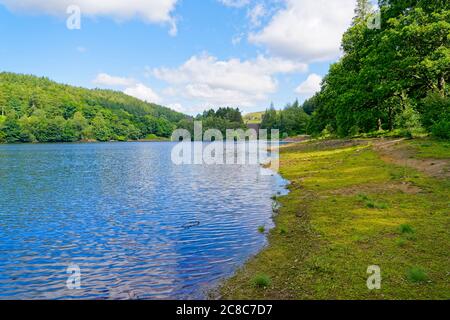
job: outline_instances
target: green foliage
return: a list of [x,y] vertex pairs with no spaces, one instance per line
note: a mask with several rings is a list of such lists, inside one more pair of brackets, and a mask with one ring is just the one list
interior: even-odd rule
[[361,194],[358,196],[359,201],[363,202],[366,207],[372,209],[378,209],[382,210],[390,208],[388,207],[390,206],[386,203],[381,201],[374,200],[370,198],[367,195]]
[[194,119],[184,119],[177,123],[177,127],[179,128],[188,130],[191,134],[192,138],[194,138],[194,121],[202,121],[202,128],[203,134],[210,129],[215,129],[219,130],[222,134],[224,139],[226,136],[226,132],[229,128],[230,130],[243,129],[247,129],[243,119],[241,111],[237,109],[226,107],[228,108],[220,108],[216,111],[212,109],[205,111]]
[[310,117],[318,107],[319,105],[319,94],[317,94],[312,97],[313,98],[308,99],[304,102],[302,107],[306,114],[308,114]]
[[55,83],[45,78],[7,73],[0,73],[0,142],[12,143],[23,142],[73,142],[83,140],[90,140],[105,141],[116,140],[121,141],[142,139],[149,134],[154,134],[160,137],[169,137],[179,121],[187,117],[164,107],[147,103],[121,93],[108,90],[89,90]]
[[431,129],[432,131],[432,135],[435,137],[445,139],[450,139],[450,121],[445,119],[442,120],[437,122],[433,125]]
[[271,105],[271,106],[264,114],[262,118],[261,127],[261,128],[266,129],[278,129],[279,127],[279,118],[275,109],[273,105]]
[[414,267],[410,269],[409,269],[407,273],[407,275],[408,279],[412,282],[418,283],[426,281],[428,278],[427,274],[426,273],[422,268],[418,267]]
[[289,104],[282,110],[278,112],[275,109],[273,105],[266,111],[262,118],[261,128],[269,130],[269,134],[271,129],[276,129],[280,130],[280,136],[284,138],[291,136],[294,136],[306,133],[309,122],[309,117],[302,106],[300,106],[298,101],[296,101],[292,104]]
[[259,234],[260,233],[264,233],[265,231],[265,227],[263,226],[259,226],[258,229]]
[[403,111],[396,116],[396,120],[395,122],[397,127],[405,131],[404,135],[412,138],[413,137],[418,135],[424,131],[421,122],[421,117],[419,112],[415,110],[413,106],[409,103],[406,103]]
[[264,274],[260,274],[262,275],[256,275],[252,280],[253,285],[258,288],[267,288],[271,283],[270,277]]
[[407,224],[403,224],[399,226],[400,233],[405,234],[414,234],[415,232],[414,228],[411,226]]
[[12,118],[6,118],[2,126],[2,130],[4,133],[4,138],[5,142],[10,143],[16,143],[20,141],[21,134],[21,130],[19,125],[16,119]]
[[282,235],[286,235],[288,232],[286,228],[282,227],[280,227],[279,230],[279,234]]
[[450,6],[448,1],[424,1],[420,0],[404,1],[380,0],[379,4],[382,20],[382,29],[370,29],[365,21],[370,14],[368,1],[360,0],[358,4],[355,18],[351,27],[343,36],[342,46],[344,54],[340,61],[331,66],[329,73],[324,79],[321,91],[315,98],[315,106],[307,133],[318,135],[329,125],[333,127],[338,136],[352,136],[358,131],[364,133],[400,129],[407,135],[412,136],[422,132],[421,127],[433,132],[437,136],[448,138],[449,106],[450,46]]
[[440,138],[446,139],[450,139],[450,97],[447,97],[436,91],[432,91],[419,103],[419,107],[422,115],[423,124],[426,128],[432,132],[433,136]]

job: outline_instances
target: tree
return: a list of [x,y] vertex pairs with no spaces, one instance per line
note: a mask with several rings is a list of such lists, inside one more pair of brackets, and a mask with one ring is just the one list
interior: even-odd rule
[[98,114],[92,121],[92,128],[95,139],[99,141],[107,141],[111,140],[112,136],[112,133],[110,127],[108,123],[105,119],[102,114]]
[[309,99],[305,100],[305,101],[302,106],[304,112],[310,116],[311,116],[318,107],[318,104],[319,94],[315,94],[314,96]]
[[301,134],[305,134],[307,129],[309,118],[297,101],[292,105],[287,107],[279,113],[280,130],[288,136],[295,136]]
[[[343,36],[342,45],[345,54],[338,62],[331,66],[330,71],[324,79],[321,91],[317,96],[319,102],[314,110],[309,129],[318,134],[327,127],[332,128],[341,136],[350,135],[356,127],[364,133],[379,129],[391,130],[401,125],[396,120],[408,110],[421,113],[425,127],[430,128],[430,117],[424,114],[433,114],[422,102],[431,92],[435,92],[445,100],[449,92],[448,84],[450,73],[450,1],[399,0],[381,0],[379,4],[384,23],[381,29],[369,29],[363,18],[367,11],[367,1],[358,1],[356,16],[352,25]],[[414,107],[407,107],[410,103]]]
[[273,129],[278,127],[278,120],[277,113],[273,105],[273,103],[269,109],[267,109],[262,118],[261,127],[261,128],[266,129]]
[[2,126],[3,135],[5,142],[10,143],[15,143],[20,142],[21,134],[21,129],[18,122],[15,118],[11,117],[7,117]]
[[66,120],[72,118],[75,113],[77,110],[76,106],[72,105],[64,105],[59,109],[62,109],[62,114],[63,116]]

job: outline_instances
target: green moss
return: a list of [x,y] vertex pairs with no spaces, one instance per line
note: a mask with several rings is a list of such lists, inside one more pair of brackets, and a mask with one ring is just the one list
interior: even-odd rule
[[271,283],[270,277],[264,274],[259,274],[261,275],[256,275],[252,280],[252,284],[257,288],[264,288],[268,287]]
[[410,269],[409,269],[407,273],[407,277],[410,281],[415,283],[424,282],[428,279],[428,277],[426,273],[422,268],[418,267],[414,267]]
[[408,145],[414,149],[417,157],[422,158],[442,159],[446,159],[450,158],[450,141],[441,140],[433,140],[429,139],[427,140],[413,140],[408,142]]
[[407,224],[404,224],[400,225],[399,229],[402,234],[406,234],[404,233],[410,234],[414,234],[415,232],[414,228],[411,226]]

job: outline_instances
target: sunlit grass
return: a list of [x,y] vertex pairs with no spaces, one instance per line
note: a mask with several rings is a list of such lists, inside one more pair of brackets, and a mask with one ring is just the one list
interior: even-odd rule
[[[388,164],[382,161],[376,152],[370,147],[371,140],[359,145],[341,142],[331,143],[326,141],[281,148],[281,174],[291,182],[289,195],[277,198],[283,207],[275,218],[277,227],[269,233],[270,246],[248,262],[244,268],[222,286],[222,291],[224,298],[243,299],[446,299],[450,296],[450,287],[448,281],[450,230],[449,207],[448,203],[450,186],[448,179],[435,179],[408,167]],[[369,291],[366,285],[368,265],[380,265],[383,280],[381,290]],[[271,280],[271,286],[262,291],[253,285],[252,279],[261,274],[267,275]],[[429,140],[425,140],[426,145],[421,148],[419,140],[416,148],[426,154],[442,154],[442,150],[434,151],[428,147]],[[407,184],[421,191],[411,194],[398,187]]]

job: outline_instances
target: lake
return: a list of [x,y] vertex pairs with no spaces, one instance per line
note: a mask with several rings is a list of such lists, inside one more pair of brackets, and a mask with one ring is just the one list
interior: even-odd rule
[[[283,190],[283,180],[277,175],[261,175],[259,165],[173,165],[171,159],[173,143],[161,143],[42,144],[38,145],[0,145],[0,299],[202,299],[207,297],[207,292],[239,267],[266,244],[266,236],[258,232],[258,226],[272,227],[272,196]],[[71,264],[80,268],[81,289],[69,289],[66,283],[70,275],[66,270]]]

